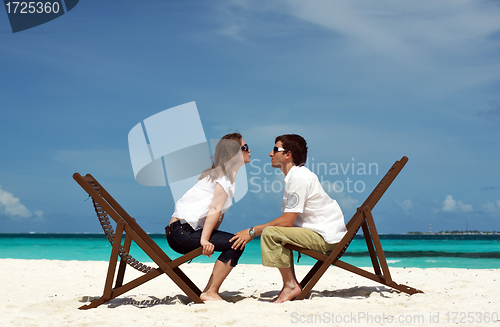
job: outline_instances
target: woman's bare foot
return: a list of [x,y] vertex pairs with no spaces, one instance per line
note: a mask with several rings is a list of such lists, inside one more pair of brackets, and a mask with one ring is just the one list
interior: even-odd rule
[[224,263],[217,259],[214,265],[213,271],[205,288],[201,294],[200,297],[202,301],[219,301],[223,300],[218,294],[220,286],[229,273],[233,267],[230,265],[231,261]]
[[220,294],[208,292],[202,292],[200,296],[201,300],[205,302],[206,301],[219,301],[224,300],[218,295]]

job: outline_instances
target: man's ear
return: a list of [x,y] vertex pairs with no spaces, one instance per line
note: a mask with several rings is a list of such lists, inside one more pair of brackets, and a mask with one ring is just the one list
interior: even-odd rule
[[292,159],[293,161],[292,157],[292,153],[293,152],[290,151],[286,152],[285,157],[285,159],[289,160],[287,159]]

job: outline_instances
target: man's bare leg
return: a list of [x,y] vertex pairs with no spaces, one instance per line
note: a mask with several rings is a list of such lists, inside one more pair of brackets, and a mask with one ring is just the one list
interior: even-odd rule
[[206,301],[210,301],[223,300],[219,295],[219,289],[222,283],[233,268],[230,264],[231,260],[226,263],[221,262],[220,260],[216,260],[214,266],[213,271],[207,284],[204,290],[200,296],[201,300]]
[[300,285],[296,279],[295,274],[293,268],[289,267],[290,268],[278,268],[282,276],[283,282],[283,287],[280,293],[277,298],[272,302],[276,303],[283,303],[292,299],[299,295],[302,290]]

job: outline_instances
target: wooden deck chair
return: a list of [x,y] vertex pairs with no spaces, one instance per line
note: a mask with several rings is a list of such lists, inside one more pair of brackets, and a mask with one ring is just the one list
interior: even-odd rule
[[[408,294],[423,293],[422,291],[405,285],[395,283],[392,279],[375,225],[371,211],[407,162],[408,158],[404,156],[392,166],[386,174],[347,224],[347,232],[330,255],[325,255],[312,250],[289,244],[284,245],[287,248],[309,256],[317,260],[316,263],[306,275],[301,282],[302,291],[296,299],[301,300],[305,298],[331,264],[351,272]],[[352,240],[360,228],[362,229],[374,270],[374,273],[368,271],[357,267],[340,260],[341,256],[345,253]]]
[[[202,254],[201,247],[186,254],[174,260],[170,259],[167,255],[136,222],[89,173],[85,176],[75,173],[73,177],[92,199],[97,216],[108,239],[112,246],[111,254],[103,294],[99,299],[94,300],[89,304],[78,308],[83,309],[94,308],[115,298],[155,278],[164,273],[169,276],[176,285],[195,303],[204,303],[200,298],[201,290],[179,269],[180,265]],[[159,266],[156,268],[152,268],[137,261],[129,253],[132,240]],[[125,269],[127,264],[145,274],[123,285]],[[109,216],[116,222],[116,233],[113,229]],[[119,266],[116,272],[118,257],[121,257]],[[116,273],[116,280],[114,288],[112,286]]]

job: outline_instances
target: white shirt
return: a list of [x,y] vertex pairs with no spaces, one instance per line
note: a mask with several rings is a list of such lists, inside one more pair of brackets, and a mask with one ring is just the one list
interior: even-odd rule
[[282,207],[282,211],[287,212],[298,213],[293,226],[307,228],[321,235],[327,243],[331,244],[338,243],[347,231],[345,226],[343,214],[336,200],[331,199],[320,184],[318,177],[305,166],[298,167],[294,165],[289,171],[284,180],[285,184]]
[[190,189],[176,202],[174,212],[172,216],[177,218],[186,220],[194,230],[202,229],[214,196],[216,184],[220,184],[228,196],[221,211],[221,216],[231,205],[235,190],[235,184],[230,182],[227,176],[223,175],[211,183],[207,177],[199,181]]

